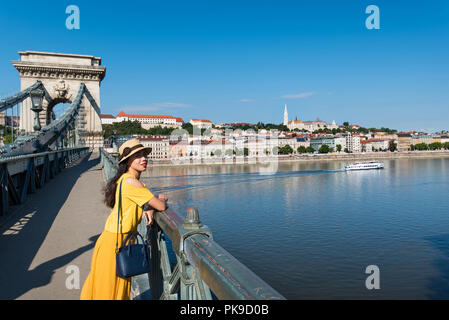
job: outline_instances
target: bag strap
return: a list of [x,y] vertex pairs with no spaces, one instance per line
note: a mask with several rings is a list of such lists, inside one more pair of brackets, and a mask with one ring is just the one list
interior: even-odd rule
[[117,216],[118,216],[117,226],[117,230],[116,247],[116,254],[118,251],[118,243],[119,225],[120,221],[121,205],[121,190],[123,179],[123,177],[120,183],[119,190],[118,208],[118,212]]

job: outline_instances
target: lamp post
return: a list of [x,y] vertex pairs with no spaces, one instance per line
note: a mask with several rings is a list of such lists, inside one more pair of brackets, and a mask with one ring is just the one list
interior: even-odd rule
[[33,128],[36,132],[41,130],[41,127],[39,119],[39,112],[43,111],[42,104],[42,103],[44,95],[44,91],[40,89],[36,89],[32,91],[31,90],[30,95],[32,103],[32,107],[31,110],[36,113],[35,114],[35,120]]

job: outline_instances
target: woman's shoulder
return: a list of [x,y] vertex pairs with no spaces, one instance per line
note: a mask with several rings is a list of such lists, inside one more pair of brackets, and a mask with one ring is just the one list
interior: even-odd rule
[[143,183],[142,183],[134,177],[125,177],[127,184],[131,185],[131,186],[139,188],[143,188],[144,187]]
[[138,188],[144,188],[145,186],[144,184],[137,179],[136,178],[134,175],[127,173],[126,173],[122,175],[121,179],[123,182],[123,180],[127,183],[124,185],[127,185]]

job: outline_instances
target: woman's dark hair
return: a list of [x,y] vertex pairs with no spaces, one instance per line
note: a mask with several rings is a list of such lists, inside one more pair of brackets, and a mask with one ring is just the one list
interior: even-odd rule
[[119,167],[115,176],[108,181],[104,190],[104,194],[105,196],[104,200],[106,205],[111,208],[113,208],[115,204],[115,198],[117,186],[117,182],[122,175],[127,172],[128,166],[126,161],[124,162],[119,164]]
[[104,192],[105,197],[104,200],[105,203],[108,207],[113,208],[115,204],[115,198],[117,187],[117,182],[124,173],[126,173],[133,160],[141,155],[138,153],[135,154],[131,155],[130,158],[123,162],[119,164],[119,167],[115,176],[108,181],[105,187]]
[[140,151],[131,155],[125,162],[119,163],[119,167],[115,176],[108,181],[104,189],[104,196],[105,194],[104,202],[108,207],[113,208],[115,204],[115,198],[117,187],[117,182],[124,173],[126,173],[129,167],[133,161],[137,158],[148,155],[148,151]]

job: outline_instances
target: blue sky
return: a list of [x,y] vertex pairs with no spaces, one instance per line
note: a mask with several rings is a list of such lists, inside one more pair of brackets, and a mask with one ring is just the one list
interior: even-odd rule
[[[0,98],[19,91],[19,75],[10,62],[19,58],[17,51],[28,50],[100,55],[108,71],[101,87],[101,112],[117,114],[122,109],[129,113],[166,114],[182,117],[186,121],[195,118],[209,119],[214,122],[282,122],[284,105],[287,104],[290,117],[304,120],[347,121],[369,127],[388,127],[403,130],[413,129],[431,131],[449,129],[449,0],[408,1],[360,1],[356,0],[236,1],[81,1],[22,1],[20,5],[16,2],[4,1],[0,2]],[[373,4],[380,8],[380,30],[369,30],[365,27],[366,7]],[[74,4],[80,8],[80,30],[68,30],[65,25],[67,6]]]

